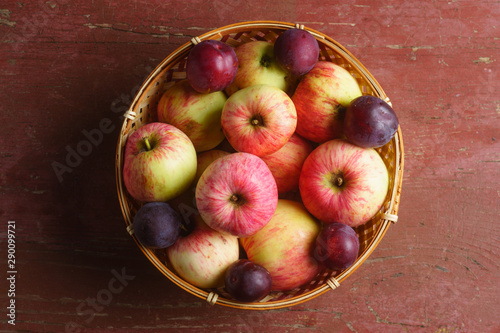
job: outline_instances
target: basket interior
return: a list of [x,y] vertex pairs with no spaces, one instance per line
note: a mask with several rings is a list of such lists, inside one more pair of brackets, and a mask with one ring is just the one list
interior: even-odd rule
[[[255,304],[240,304],[234,300],[221,288],[217,290],[201,290],[184,281],[176,275],[166,258],[164,249],[153,251],[138,244],[141,249],[157,268],[179,286],[200,297],[205,298],[212,292],[218,295],[216,302],[234,307],[251,308],[273,308],[290,305],[308,298],[321,288],[325,292],[328,279],[335,278],[340,282],[355,270],[375,248],[388,227],[390,223],[382,217],[384,213],[397,214],[397,205],[399,198],[399,191],[394,190],[400,186],[402,167],[402,159],[399,138],[400,130],[396,137],[383,147],[377,149],[387,167],[389,175],[389,190],[384,205],[372,220],[361,226],[355,228],[360,240],[360,253],[357,261],[348,271],[340,272],[325,270],[308,284],[300,288],[284,292],[274,292],[265,299]],[[117,179],[120,202],[127,226],[131,225],[133,217],[142,204],[129,196],[122,183],[121,171],[126,140],[131,133],[143,125],[157,120],[157,105],[164,91],[178,81],[186,78],[185,68],[187,56],[193,44],[187,43],[168,57],[152,72],[139,91],[129,111],[133,116],[125,119],[120,135],[116,157]],[[382,98],[386,97],[381,88],[377,89],[377,83],[374,79],[367,76],[363,66],[356,59],[346,57],[344,53],[338,52],[338,44],[316,32],[320,48],[320,59],[332,62],[343,67],[350,72],[357,81],[364,95],[374,95]],[[205,38],[219,39],[234,47],[250,41],[260,40],[274,42],[282,31],[291,27],[277,26],[271,26],[247,27],[243,25],[227,29],[221,29]]]

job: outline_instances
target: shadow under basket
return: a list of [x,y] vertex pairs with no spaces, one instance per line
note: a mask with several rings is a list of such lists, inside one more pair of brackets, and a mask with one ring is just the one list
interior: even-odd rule
[[234,47],[250,41],[259,40],[274,42],[282,31],[293,28],[305,29],[317,39],[320,47],[320,60],[329,61],[341,66],[351,73],[358,83],[364,95],[373,95],[381,98],[391,104],[380,85],[368,71],[353,55],[337,42],[322,33],[297,24],[272,21],[251,21],[225,26],[194,38],[180,47],[163,60],[147,78],[138,91],[129,109],[126,113],[119,137],[115,156],[116,180],[119,200],[127,228],[143,253],[167,278],[188,292],[212,304],[218,304],[235,308],[261,310],[274,309],[292,306],[312,299],[332,289],[336,288],[365,261],[378,245],[391,224],[396,222],[402,185],[404,155],[401,129],[399,128],[392,140],[382,147],[376,149],[384,161],[389,173],[389,190],[383,206],[373,219],[355,229],[359,237],[360,245],[359,256],[352,266],[340,272],[325,270],[320,273],[307,284],[299,288],[284,292],[273,292],[260,302],[246,303],[235,301],[222,289],[200,289],[185,281],[176,274],[166,257],[165,251],[148,249],[135,239],[131,227],[134,215],[142,204],[131,197],[125,188],[122,174],[126,142],[130,134],[143,125],[157,120],[157,105],[164,91],[176,82],[186,78],[185,67],[188,54],[192,47],[201,41],[209,39],[221,40]]

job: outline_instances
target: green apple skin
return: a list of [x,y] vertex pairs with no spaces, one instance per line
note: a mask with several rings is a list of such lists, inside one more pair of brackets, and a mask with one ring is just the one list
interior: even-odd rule
[[262,41],[252,41],[238,46],[235,50],[239,63],[238,71],[234,80],[225,90],[228,96],[243,88],[255,85],[264,84],[274,86],[288,93],[291,83],[288,73],[279,66],[274,58],[273,43]]
[[305,208],[300,202],[283,199],[279,199],[275,214],[263,229],[248,237],[240,238],[240,242],[250,260],[265,267],[271,275],[273,281],[272,290],[277,291],[291,290],[307,283],[319,272],[320,266],[313,257],[313,248],[315,240],[321,229],[321,225]]
[[[141,202],[166,201],[178,196],[188,188],[195,177],[197,166],[197,157],[195,149],[190,139],[180,130],[170,124],[155,122],[140,127],[129,136],[125,148],[123,174],[124,183],[130,195]],[[150,149],[146,144],[144,139],[148,139]]]
[[317,143],[321,143],[341,137],[345,110],[353,99],[362,95],[359,85],[356,80],[346,69],[331,62],[323,61],[318,61],[311,71],[305,74],[297,86],[292,98],[296,108],[298,120],[297,133],[307,139]]
[[197,169],[195,177],[188,190],[185,191],[173,199],[168,202],[182,217],[186,226],[191,226],[194,224],[193,220],[193,216],[195,216],[199,213],[197,209],[195,194],[196,186],[201,176],[207,167],[214,161],[221,157],[229,155],[230,153],[226,151],[218,149],[212,149],[197,154]]
[[227,234],[223,234],[208,227],[203,221],[199,215],[195,216],[196,227],[189,235],[179,238],[175,244],[166,249],[169,261],[174,268],[178,275],[188,282],[200,288],[214,288],[221,287],[224,282],[224,274],[229,265],[239,259],[239,246],[237,237]]
[[168,123],[182,130],[191,140],[197,152],[207,151],[215,147],[225,139],[221,126],[221,117],[222,109],[227,98],[224,92],[220,91],[203,94],[196,91],[192,88],[187,80],[182,80],[167,89],[163,94],[158,104],[158,118],[160,122]]

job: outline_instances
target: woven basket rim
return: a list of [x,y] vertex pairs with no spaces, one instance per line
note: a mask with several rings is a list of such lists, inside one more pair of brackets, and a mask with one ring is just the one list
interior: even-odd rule
[[[224,26],[205,33],[180,46],[166,57],[147,77],[136,94],[128,110],[125,115],[116,149],[115,162],[115,168],[116,182],[120,207],[128,229],[132,223],[132,217],[126,203],[126,190],[123,183],[122,172],[123,149],[128,137],[136,107],[140,102],[145,92],[156,76],[169,64],[187,52],[198,41],[208,39],[219,39],[225,34],[232,33],[239,30],[260,29],[277,29],[284,30],[296,27],[306,30],[313,34],[317,39],[331,48],[358,70],[377,96],[392,104],[382,88],[377,81],[358,59],[351,54],[347,49],[330,37],[320,32],[302,25],[279,21],[245,21]],[[351,267],[343,271],[338,275],[330,279],[332,283],[326,283],[302,294],[282,300],[250,303],[244,303],[220,297],[211,292],[193,286],[169,270],[156,256],[153,251],[145,247],[132,235],[136,243],[145,256],[170,280],[178,286],[193,295],[206,300],[211,304],[218,304],[234,308],[256,310],[265,310],[283,308],[302,303],[334,289],[358,268],[368,258],[378,245],[387,231],[390,225],[396,222],[399,208],[399,202],[401,193],[404,167],[404,150],[401,126],[392,140],[396,149],[395,154],[395,160],[397,164],[395,168],[394,183],[388,210],[370,244]]]

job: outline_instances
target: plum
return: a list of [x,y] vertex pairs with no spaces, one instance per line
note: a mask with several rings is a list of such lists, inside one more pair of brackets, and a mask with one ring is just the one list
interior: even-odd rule
[[226,291],[236,300],[243,302],[254,302],[262,299],[270,293],[272,286],[272,279],[270,274],[266,268],[247,259],[239,259],[230,265],[226,270],[224,278]]
[[353,99],[346,110],[343,125],[344,134],[348,141],[361,147],[368,148],[375,148],[383,146],[393,138],[398,129],[399,123],[397,115],[390,105],[383,100],[377,97],[369,95],[365,95]]
[[317,237],[314,248],[314,258],[321,264],[329,269],[336,270],[342,270],[351,266],[357,258],[359,250],[359,238],[353,228],[343,223],[334,222],[326,224]]
[[204,40],[193,47],[188,55],[186,67],[186,76],[193,89],[201,93],[207,93],[224,90],[228,85],[232,83],[236,75],[238,68],[238,60],[235,51],[231,46],[224,42],[216,40]]
[[144,246],[153,249],[159,249],[166,248],[174,244],[180,235],[181,229],[181,217],[168,203],[162,202],[151,202],[143,205],[137,212],[133,220],[133,228],[135,236]]
[[284,69],[294,76],[299,76],[307,73],[312,69],[318,60],[319,54],[319,46],[317,41],[312,34],[305,30],[296,28],[292,28],[282,33],[277,39],[274,45],[274,53],[277,63]]

